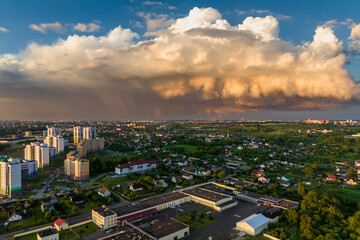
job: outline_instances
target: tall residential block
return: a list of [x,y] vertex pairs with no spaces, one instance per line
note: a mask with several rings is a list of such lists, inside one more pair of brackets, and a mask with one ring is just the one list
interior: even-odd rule
[[50,160],[52,158],[57,155],[56,154],[56,148],[50,147],[46,144],[42,144],[38,142],[33,142],[26,146],[24,156],[25,160],[32,161],[36,161],[38,164],[38,168],[43,168],[49,166]]
[[79,152],[80,158],[85,158],[87,154],[87,153],[97,151],[103,150],[104,148],[104,139],[84,139],[77,144],[77,151]]
[[47,136],[57,136],[61,135],[61,128],[53,127],[48,127],[47,130]]
[[74,144],[78,144],[83,138],[83,128],[78,126],[76,127],[74,127],[73,130]]
[[44,141],[44,143],[48,145],[50,147],[56,148],[57,152],[58,153],[59,153],[63,151],[67,145],[67,140],[63,140],[65,139],[60,135],[58,136],[47,136]]
[[37,175],[37,169],[38,171],[37,165],[35,161],[21,161],[17,158],[10,158],[4,157],[0,159],[0,195],[11,197],[17,196],[21,194],[22,181],[32,178]]
[[92,127],[84,127],[83,130],[83,139],[96,139],[96,128]]
[[78,180],[85,179],[89,177],[89,163],[90,162],[85,159],[81,158],[79,158],[80,156],[78,151],[73,151],[69,153],[68,152],[67,157],[64,161],[64,172],[65,176],[70,177],[73,179]]

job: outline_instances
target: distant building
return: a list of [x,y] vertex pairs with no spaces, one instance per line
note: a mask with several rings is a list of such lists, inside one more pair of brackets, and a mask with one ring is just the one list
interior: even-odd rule
[[157,166],[157,162],[154,160],[135,160],[137,161],[132,161],[127,163],[121,164],[116,167],[115,168],[115,173],[121,175],[126,175],[132,173],[138,172],[142,172],[149,171],[156,168]]
[[48,167],[50,162],[50,159],[56,156],[56,148],[49,147],[47,144],[42,144],[37,142],[33,142],[26,146],[25,150],[24,155],[25,160],[32,161],[36,161],[38,164],[38,168],[41,168]]
[[83,139],[96,139],[96,128],[92,127],[84,127],[83,130]]
[[47,136],[60,136],[61,134],[61,128],[53,127],[48,127],[47,130]]
[[54,229],[47,229],[49,230],[45,230],[37,233],[37,240],[59,240],[59,233]]
[[185,174],[182,174],[182,178],[186,179],[187,180],[192,180],[193,179],[193,175],[187,173],[183,173]]
[[357,178],[353,177],[347,177],[345,180],[345,181],[347,185],[356,186],[358,182]]
[[83,138],[83,128],[79,126],[77,126],[73,128],[73,140],[74,144],[78,144]]
[[44,139],[44,143],[48,145],[50,147],[56,148],[57,152],[58,153],[63,152],[65,148],[67,145],[67,140],[63,140],[65,139],[60,135],[58,136],[48,136]]
[[107,197],[111,195],[110,191],[106,188],[104,186],[102,189],[101,187],[98,191],[98,195],[102,196],[103,197]]
[[131,191],[139,191],[143,190],[143,185],[139,183],[134,183],[136,184],[131,184],[129,188]]
[[261,177],[262,176],[264,171],[262,170],[254,170],[252,171],[252,175],[253,175],[257,177]]
[[77,145],[77,151],[79,152],[80,156],[80,158],[84,158],[90,152],[99,151],[104,150],[104,139],[83,139],[85,140],[81,140]]

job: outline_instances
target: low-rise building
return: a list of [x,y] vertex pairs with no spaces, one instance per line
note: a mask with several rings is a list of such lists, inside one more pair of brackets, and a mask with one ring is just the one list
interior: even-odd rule
[[37,240],[59,240],[59,233],[54,229],[47,229],[49,230],[45,230],[37,233]]
[[98,191],[98,195],[102,196],[103,197],[107,197],[111,195],[110,191],[106,188],[104,186],[102,189],[101,187]]
[[132,173],[142,172],[149,171],[156,168],[157,166],[157,162],[154,160],[135,160],[137,161],[132,161],[127,163],[121,164],[115,167],[115,173],[121,175],[126,175]]
[[182,173],[182,178],[186,179],[187,180],[193,180],[193,175],[192,175],[188,173],[184,173],[183,175]]
[[134,183],[136,184],[131,184],[129,188],[131,191],[139,191],[143,190],[143,185],[139,183]]
[[20,214],[13,210],[14,211],[9,211],[9,216],[8,221],[11,222],[18,221],[22,219],[22,216]]
[[59,218],[60,219],[58,219],[54,222],[54,226],[57,231],[60,231],[68,229],[69,226],[67,221],[64,220]]
[[237,229],[246,233],[253,236],[257,235],[267,228],[269,223],[270,223],[270,220],[261,214],[254,214],[236,223],[236,227]]
[[148,226],[143,228],[143,230],[156,238],[156,239],[161,240],[167,240],[182,239],[188,236],[189,234],[189,226],[176,220],[172,219],[167,219],[169,220],[158,221]]
[[347,177],[345,180],[345,181],[347,185],[356,186],[358,182],[357,178],[353,177]]

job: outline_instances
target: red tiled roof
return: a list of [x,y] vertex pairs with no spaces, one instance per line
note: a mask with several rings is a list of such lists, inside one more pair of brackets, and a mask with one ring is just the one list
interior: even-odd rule
[[195,168],[192,166],[187,166],[189,167],[184,167],[183,170],[193,170]]
[[60,226],[64,223],[68,224],[66,223],[68,222],[64,220],[59,218],[60,219],[57,219],[54,223],[55,225]]
[[334,175],[328,175],[328,179],[334,179],[335,181],[336,177],[335,175]]
[[252,174],[259,175],[257,174],[262,174],[263,171],[261,170],[254,170],[253,169]]
[[157,164],[157,161],[153,160],[135,160],[137,161],[133,161],[126,163],[118,165],[116,168],[120,169],[129,168],[132,166],[147,164]]
[[126,216],[117,220],[120,222],[121,221],[132,219],[137,217],[146,215],[152,213],[156,212],[158,210],[154,208],[138,213]]

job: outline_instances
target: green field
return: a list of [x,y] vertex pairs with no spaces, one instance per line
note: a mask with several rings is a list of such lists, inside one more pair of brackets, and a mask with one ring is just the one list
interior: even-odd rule
[[82,237],[83,236],[97,231],[98,229],[99,231],[99,227],[97,226],[93,223],[88,223],[90,224],[85,224],[71,229],[78,234],[78,235]]

